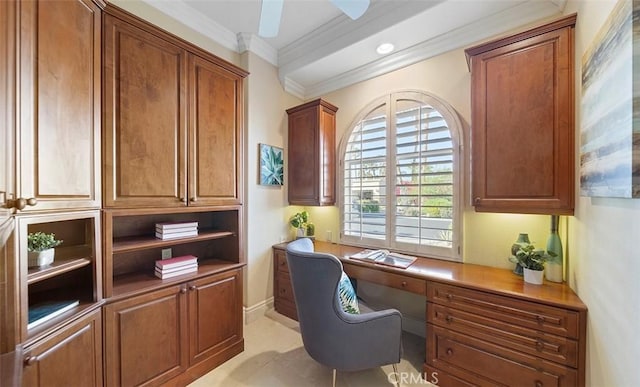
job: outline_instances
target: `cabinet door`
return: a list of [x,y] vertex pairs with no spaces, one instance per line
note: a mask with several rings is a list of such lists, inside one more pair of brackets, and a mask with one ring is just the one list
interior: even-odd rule
[[573,52],[573,27],[565,27],[486,51],[472,58],[472,103],[473,203],[477,211],[557,214],[573,214],[574,200],[574,167]]
[[335,119],[336,107],[322,100],[316,100],[287,110],[289,127],[288,134],[289,138],[288,199],[290,204],[301,205],[333,205],[335,201]]
[[186,286],[175,286],[110,304],[104,307],[105,321],[105,380],[107,386],[129,386],[145,384],[160,384],[182,373],[187,367],[187,351],[182,344],[187,342],[187,317]]
[[6,207],[8,198],[13,200],[15,192],[14,173],[15,169],[14,162],[14,144],[13,140],[15,131],[15,92],[16,34],[16,23],[15,12],[17,3],[13,1],[0,1],[0,47],[0,212]]
[[27,199],[35,198],[38,202],[23,211],[38,210],[82,208],[99,208],[101,203],[100,176],[100,117],[101,101],[100,92],[101,68],[101,11],[91,0],[51,1],[37,1],[29,0],[19,2],[20,31],[19,46],[19,107],[17,144],[19,153],[17,166],[18,184],[17,196]]
[[142,29],[106,14],[104,24],[104,84],[105,98],[103,142],[104,207],[169,207],[186,206],[186,54],[184,50]]
[[[190,365],[194,364],[221,353],[231,347],[243,346],[242,315],[242,283],[240,270],[233,271],[194,281],[190,284],[189,305],[190,329]],[[219,363],[229,358],[223,357]]]
[[102,386],[102,329],[100,308],[69,326],[58,331],[51,336],[25,350],[25,367],[23,373],[23,386]]
[[242,144],[243,96],[242,77],[235,74],[213,63],[194,55],[190,55],[189,66],[190,109],[189,120],[189,205],[216,205],[241,204],[242,196]]

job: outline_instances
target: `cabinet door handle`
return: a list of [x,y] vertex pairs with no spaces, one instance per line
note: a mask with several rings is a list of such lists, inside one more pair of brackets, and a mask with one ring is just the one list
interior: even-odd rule
[[535,387],[543,387],[543,385],[542,381],[538,380],[536,380],[535,383]]
[[179,201],[183,203],[186,203],[187,199],[186,201],[186,198],[182,197],[178,199],[180,200]]
[[407,287],[407,285],[408,285],[406,281],[402,281],[401,286],[403,287]]
[[453,352],[452,348],[447,348],[446,353],[446,354],[450,356],[453,355]]
[[445,319],[447,323],[449,323],[453,322],[453,317],[451,315],[447,315]]
[[474,200],[474,205],[479,205],[481,200],[481,198],[479,197],[475,197]]
[[187,292],[187,288],[185,287],[181,287],[180,289],[180,293],[183,294],[185,294]]
[[538,339],[535,344],[537,352],[538,351],[542,351],[544,348],[544,342],[542,340]]
[[24,366],[30,366],[34,364],[38,361],[38,357],[36,356],[29,356],[31,355],[24,357]]
[[18,210],[23,210],[27,205],[30,206],[34,206],[38,203],[36,198],[29,198],[27,199],[23,198],[19,198],[17,199],[11,200],[7,200],[6,204],[6,208],[15,208]]
[[196,202],[198,201],[197,197],[192,197],[191,199],[190,197],[190,202]]
[[189,290],[193,291],[197,289],[197,286],[195,285],[190,285],[189,288]]
[[536,315],[536,318],[537,322],[541,324],[545,322],[545,320],[544,316],[538,315]]
[[446,297],[448,301],[452,301],[453,299],[453,295],[450,293],[449,292],[446,296]]

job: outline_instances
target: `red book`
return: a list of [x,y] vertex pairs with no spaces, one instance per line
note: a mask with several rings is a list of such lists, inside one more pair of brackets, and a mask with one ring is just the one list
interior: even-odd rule
[[191,255],[182,256],[166,259],[156,261],[156,266],[160,269],[164,269],[173,268],[177,267],[190,265],[197,262],[197,257]]

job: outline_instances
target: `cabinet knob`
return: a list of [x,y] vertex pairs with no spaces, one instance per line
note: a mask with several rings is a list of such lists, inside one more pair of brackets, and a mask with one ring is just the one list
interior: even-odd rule
[[189,290],[193,291],[197,289],[196,285],[190,285],[189,288]]
[[537,351],[542,351],[544,348],[544,342],[541,340],[537,340],[535,346]]
[[178,199],[181,201],[179,202],[186,203],[186,198],[182,197]]
[[180,293],[183,294],[185,294],[187,291],[186,287],[181,287],[180,289]]
[[544,317],[540,315],[536,315],[536,318],[537,322],[541,324],[545,322],[545,318]]
[[27,198],[29,199],[21,198],[17,198],[19,199],[11,200],[7,200],[6,204],[6,208],[15,208],[18,210],[23,210],[27,205],[30,206],[34,206],[38,203],[36,198]]
[[447,323],[451,323],[453,321],[453,317],[451,315],[447,315],[445,319]]
[[474,205],[479,205],[481,200],[481,198],[479,197],[475,197],[474,200]]
[[401,286],[403,287],[407,287],[407,285],[408,285],[406,281],[402,281]]
[[452,348],[447,348],[446,353],[446,354],[450,356],[453,355],[453,352]]
[[449,292],[446,296],[446,297],[448,301],[452,301],[453,299],[453,295],[450,293]]
[[535,387],[543,387],[543,385],[542,381],[538,380],[536,380],[535,383]]
[[196,202],[198,201],[197,197],[192,197],[191,199],[190,197],[190,202]]
[[37,356],[29,356],[31,355],[24,357],[24,365],[26,366],[30,366],[34,364],[38,361]]

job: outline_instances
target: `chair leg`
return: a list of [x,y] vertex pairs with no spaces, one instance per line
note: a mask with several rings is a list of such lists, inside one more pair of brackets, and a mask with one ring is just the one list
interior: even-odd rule
[[395,378],[395,383],[396,387],[400,387],[400,376],[398,372],[397,365],[398,364],[394,364],[396,363],[392,364],[393,369]]
[[337,373],[336,369],[333,369],[333,373],[332,384],[333,387],[336,387],[336,373]]

